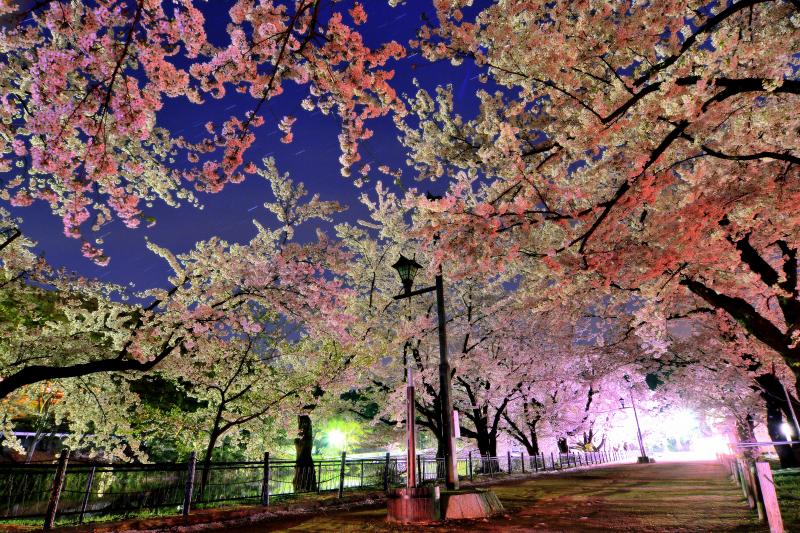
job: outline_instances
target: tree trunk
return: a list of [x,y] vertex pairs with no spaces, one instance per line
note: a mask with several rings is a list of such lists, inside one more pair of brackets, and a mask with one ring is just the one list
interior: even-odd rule
[[[781,382],[774,373],[760,375],[755,380],[762,388],[761,395],[766,404],[767,416],[767,429],[772,442],[784,441],[788,439],[782,432],[782,425],[784,421],[784,412],[790,411]],[[782,468],[789,468],[800,467],[800,445],[776,445],[774,447],[779,458]]]
[[445,442],[443,437],[439,433],[435,433],[437,441],[436,462],[436,472],[437,478],[442,479],[446,479],[446,467],[444,458],[445,456]]
[[535,430],[535,424],[530,430],[530,435],[526,442],[522,443],[525,447],[529,455],[534,456],[539,454],[540,452],[538,440],[538,437]]
[[748,414],[744,421],[737,419],[736,425],[739,441],[744,443],[751,442],[755,442],[754,429],[753,416],[750,414]]
[[298,415],[298,437],[294,439],[294,443],[296,451],[295,471],[293,482],[294,492],[304,492],[315,491],[317,488],[317,484],[314,461],[312,456],[313,446],[312,423],[309,415]]
[[208,484],[210,476],[210,470],[213,451],[220,435],[216,427],[211,433],[204,457],[200,484],[199,489],[199,497],[203,495]]
[[497,458],[497,441],[496,436],[484,431],[481,431],[476,438],[476,440],[480,454],[482,458],[478,472],[485,473],[494,472],[498,472],[499,464]]
[[29,447],[26,457],[25,463],[27,464],[31,463],[36,449],[38,445],[41,440],[40,434],[38,432],[33,438],[32,442]]
[[557,445],[560,453],[564,454],[569,452],[568,443],[567,444],[567,439],[566,437],[562,437],[557,440]]
[[520,428],[513,421],[510,417],[504,414],[504,418],[509,426],[505,432],[512,438],[524,446],[529,455],[538,455],[540,451],[536,429],[539,419],[539,417],[531,421],[527,418],[528,410],[525,408],[526,421],[524,422],[528,432],[527,434]]

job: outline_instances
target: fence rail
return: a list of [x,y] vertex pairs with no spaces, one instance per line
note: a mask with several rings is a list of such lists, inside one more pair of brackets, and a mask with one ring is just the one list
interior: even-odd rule
[[[767,522],[770,532],[780,533],[784,531],[783,519],[775,481],[770,463],[759,458],[759,454],[753,452],[758,447],[786,445],[785,441],[778,442],[738,443],[731,447],[731,453],[721,454],[718,458],[728,469],[734,482],[740,487],[749,507],[757,511],[759,519],[763,522]],[[789,469],[790,475],[794,474],[793,469]]]
[[[273,498],[307,493],[338,492],[340,498],[346,490],[366,488],[385,490],[405,483],[407,466],[405,457],[384,456],[354,459],[316,459],[312,466],[297,466],[294,460],[272,459],[266,453],[264,461],[203,463],[194,461],[194,456],[186,463],[129,464],[68,463],[65,454],[57,464],[0,464],[0,521],[44,518],[46,529],[56,521],[79,523],[109,515],[123,518],[144,512],[158,512],[164,514],[188,514],[191,509],[243,503],[268,505]],[[472,481],[477,478],[558,470],[624,460],[628,452],[602,452],[527,455],[516,453],[498,457],[482,456],[470,453],[457,460],[459,478]],[[444,479],[444,459],[420,455],[416,458],[419,483],[433,483]]]

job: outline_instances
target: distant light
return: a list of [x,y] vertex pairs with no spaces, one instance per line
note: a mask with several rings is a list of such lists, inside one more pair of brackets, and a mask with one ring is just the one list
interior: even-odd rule
[[681,410],[673,413],[673,419],[674,423],[673,428],[680,433],[684,434],[694,429],[697,425],[697,417],[692,411],[686,410]]
[[792,437],[794,432],[793,433],[792,427],[789,423],[783,422],[780,427],[780,430],[787,439],[791,440]]
[[331,429],[327,434],[327,440],[328,444],[332,447],[341,449],[345,448],[346,442],[346,435],[341,431],[337,429]]
[[697,460],[707,460],[712,459],[719,454],[723,454],[729,451],[729,441],[724,437],[720,435],[713,435],[711,436],[697,439],[693,447],[693,458]]

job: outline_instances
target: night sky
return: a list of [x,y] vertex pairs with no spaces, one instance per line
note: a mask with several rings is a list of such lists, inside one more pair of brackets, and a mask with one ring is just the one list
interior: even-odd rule
[[[157,203],[144,214],[156,216],[157,224],[151,228],[128,229],[119,221],[110,222],[97,234],[91,234],[88,225],[83,229],[89,239],[102,236],[106,253],[112,258],[108,267],[98,267],[80,254],[80,241],[64,237],[60,217],[52,214],[46,204],[40,201],[25,209],[12,208],[12,212],[23,218],[22,229],[27,236],[38,243],[38,249],[54,266],[63,266],[84,275],[120,284],[134,283],[137,289],[165,286],[169,269],[165,262],[145,247],[146,238],[177,253],[190,250],[196,242],[216,235],[229,241],[246,242],[255,234],[253,218],[272,228],[277,221],[262,205],[271,197],[269,184],[259,176],[249,176],[242,185],[228,184],[220,194],[197,194],[204,206],[203,211],[187,205],[177,209]],[[339,172],[338,117],[303,110],[299,104],[309,89],[286,82],[284,94],[272,100],[262,110],[267,123],[256,131],[256,140],[244,160],[259,163],[264,156],[274,156],[280,172],[289,172],[293,180],[304,182],[310,193],[319,193],[323,200],[336,199],[350,207],[335,217],[334,223],[366,218],[367,213],[357,199],[362,192],[371,192],[378,178],[390,186],[392,178],[376,171],[381,163],[404,170],[402,181],[405,187],[415,186],[436,191],[445,184],[416,183],[411,169],[405,165],[405,155],[390,117],[372,121],[368,125],[376,134],[361,146],[362,162],[372,163],[371,182],[359,189]],[[453,84],[457,109],[466,118],[477,114],[477,68],[467,62],[456,68],[446,62],[430,63],[410,49],[407,58],[389,64],[395,71],[393,85],[399,93],[413,94],[416,90],[411,81],[416,77],[424,88],[431,89],[440,84]],[[393,39],[405,46],[423,23],[423,15],[436,20],[429,0],[411,0],[395,8],[388,7],[386,0],[369,0],[365,5],[369,20],[358,28],[371,48]],[[199,136],[208,120],[219,123],[234,112],[238,116],[255,105],[253,98],[230,92],[223,100],[209,100],[201,106],[188,103],[184,99],[168,100],[159,115],[160,125],[193,141],[193,130]],[[228,39],[225,29],[228,8],[233,2],[212,0],[204,8],[207,35],[216,44],[226,44]],[[295,115],[294,141],[289,145],[281,143],[277,125],[283,115]],[[310,224],[297,233],[298,240],[309,239],[316,231]],[[489,2],[476,2],[478,7]],[[333,226],[325,226],[329,234]]]

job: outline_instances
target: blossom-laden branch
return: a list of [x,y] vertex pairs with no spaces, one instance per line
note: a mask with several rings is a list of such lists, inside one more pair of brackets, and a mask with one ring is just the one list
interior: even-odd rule
[[[393,40],[373,49],[366,46],[356,27],[367,19],[361,4],[341,12],[339,0],[278,0],[255,3],[245,0],[235,1],[228,11],[228,45],[217,46],[207,40],[205,15],[196,0],[103,0],[87,3],[53,0],[18,6],[6,2],[0,11],[6,29],[0,34],[5,60],[0,82],[5,90],[0,102],[0,197],[21,208],[43,199],[62,219],[65,236],[82,240],[82,253],[101,265],[109,260],[100,247],[101,242],[87,238],[86,225],[94,231],[117,217],[129,228],[156,222],[144,209],[158,199],[175,208],[182,203],[200,205],[195,192],[218,192],[227,184],[243,181],[247,152],[255,140],[255,130],[265,124],[263,105],[282,94],[285,83],[291,81],[309,89],[302,107],[339,115],[341,123],[342,172],[347,175],[359,159],[358,144],[373,135],[367,124],[372,118],[405,111],[390,83],[393,76],[389,63],[404,56],[404,48]],[[158,116],[170,105],[168,99],[182,98],[195,105],[210,107],[230,89],[249,94],[256,102],[245,115],[228,117],[219,124],[208,123],[204,134],[182,136],[161,126]],[[291,142],[291,117],[274,125],[284,131],[284,142]],[[331,7],[330,16],[319,16],[325,7]]]

